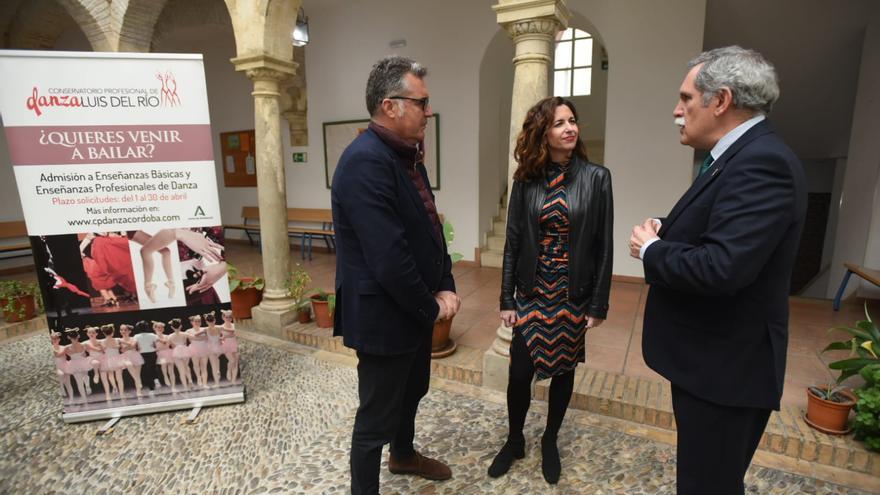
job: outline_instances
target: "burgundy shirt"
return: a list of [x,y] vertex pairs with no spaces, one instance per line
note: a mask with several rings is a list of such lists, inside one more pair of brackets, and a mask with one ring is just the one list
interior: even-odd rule
[[400,162],[418,192],[438,239],[443,241],[442,229],[436,207],[430,190],[423,176],[415,166],[419,163],[423,163],[424,153],[424,143],[420,142],[416,145],[410,145],[388,129],[371,121],[368,126],[373,131],[402,158]]

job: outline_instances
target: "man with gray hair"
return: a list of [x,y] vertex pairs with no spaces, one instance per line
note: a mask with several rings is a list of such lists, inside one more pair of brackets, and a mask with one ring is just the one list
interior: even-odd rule
[[774,67],[755,51],[733,46],[706,51],[690,62],[674,112],[682,144],[709,152],[693,184],[665,218],[650,218],[633,229],[630,241],[631,257],[642,259],[646,282],[651,286],[646,302],[642,344],[645,363],[671,382],[673,410],[677,426],[677,493],[682,494],[744,494],[743,479],[772,410],[778,410],[783,386],[788,335],[788,300],[790,279],[806,212],[805,178],[800,161],[776,134],[766,117],[780,93]]
[[335,335],[342,335],[344,344],[357,352],[358,392],[360,403],[354,422],[350,459],[352,494],[379,494],[379,470],[382,447],[390,442],[389,470],[396,474],[413,474],[436,481],[451,478],[451,470],[442,462],[423,456],[414,449],[415,418],[419,402],[429,388],[432,328],[435,321],[452,317],[460,307],[437,211],[423,162],[425,129],[432,112],[425,82],[426,68],[407,58],[389,55],[375,64],[367,80],[366,105],[371,117],[370,125],[344,150],[332,179],[331,199],[337,246]]

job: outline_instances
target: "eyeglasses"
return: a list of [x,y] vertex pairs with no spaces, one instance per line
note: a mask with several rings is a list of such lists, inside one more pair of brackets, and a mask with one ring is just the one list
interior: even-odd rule
[[418,99],[409,97],[401,96],[392,96],[387,99],[398,100],[407,100],[412,101],[419,105],[423,112],[429,105],[429,97],[426,97]]

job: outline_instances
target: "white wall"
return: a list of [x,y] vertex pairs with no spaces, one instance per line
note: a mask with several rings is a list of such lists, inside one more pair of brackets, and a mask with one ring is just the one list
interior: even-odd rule
[[602,36],[609,58],[605,161],[612,174],[615,200],[615,223],[614,234],[615,256],[613,273],[622,275],[643,276],[641,263],[629,257],[627,243],[633,226],[648,217],[665,215],[690,184],[693,156],[692,149],[679,144],[677,128],[671,122],[678,89],[685,74],[685,63],[702,50],[705,0],[680,0],[664,2],[662,9],[650,0],[613,1],[609,0],[571,0],[567,4],[571,10],[589,20]]
[[[877,138],[880,134],[880,101],[876,94],[880,84],[880,4],[874,3],[871,8],[870,20],[864,36],[857,91],[855,100],[848,155],[837,228],[830,280],[827,296],[832,298],[845,271],[844,262],[863,264],[876,268],[880,267],[880,258],[878,245],[880,214],[876,206],[876,197],[880,175],[880,157],[877,152]],[[851,294],[859,285],[850,283],[847,293]],[[866,284],[860,294],[869,289]]]
[[482,235],[492,228],[492,220],[498,212],[501,197],[506,189],[509,151],[509,133],[512,93],[514,44],[505,31],[497,27],[496,32],[485,51],[480,67],[479,86],[480,123],[479,128],[479,188],[478,192],[479,212],[478,232],[482,243]]
[[[364,100],[365,83],[372,64],[381,57],[394,53],[414,58],[429,68],[427,81],[433,109],[440,115],[440,165],[441,189],[435,192],[438,208],[455,227],[457,237],[451,249],[461,252],[467,260],[474,260],[474,248],[479,245],[478,195],[479,75],[480,64],[485,48],[498,29],[491,0],[452,0],[440,2],[429,0],[402,0],[327,2],[306,0],[303,5],[309,16],[311,41],[306,50],[307,66],[309,146],[301,149],[308,152],[309,163],[286,166],[288,203],[295,206],[329,207],[329,191],[324,186],[323,122],[368,118]],[[389,41],[406,38],[407,47],[396,49],[389,48]],[[290,150],[285,144],[285,164],[290,162]]]

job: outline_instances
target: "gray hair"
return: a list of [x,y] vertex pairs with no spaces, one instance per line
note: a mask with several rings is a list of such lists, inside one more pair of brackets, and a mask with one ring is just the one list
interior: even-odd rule
[[756,51],[742,48],[734,45],[710,50],[702,53],[690,61],[687,66],[689,70],[698,65],[703,64],[695,78],[695,87],[703,93],[702,102],[704,106],[724,87],[729,88],[732,94],[732,104],[737,108],[745,108],[764,114],[769,114],[775,101],[779,98],[780,93],[777,76],[773,65]]
[[406,57],[394,55],[389,55],[380,60],[373,66],[368,78],[366,90],[366,104],[368,112],[372,116],[376,114],[382,101],[387,97],[398,95],[406,90],[405,74],[411,74],[420,79],[424,78],[427,74],[427,69],[418,63]]

